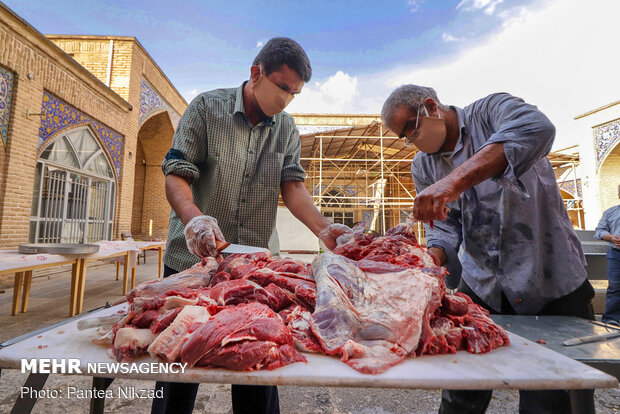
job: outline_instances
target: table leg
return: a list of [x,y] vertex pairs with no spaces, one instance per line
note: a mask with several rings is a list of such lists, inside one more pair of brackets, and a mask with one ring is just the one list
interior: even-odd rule
[[[96,397],[97,393],[94,393],[95,397],[91,398],[90,410],[90,414],[104,414],[105,397],[99,398]],[[114,378],[109,378],[93,377],[92,388],[94,390],[101,390],[105,391],[110,385],[114,380]]]
[[15,273],[14,287],[12,307],[12,314],[14,317],[17,313],[19,306],[19,302],[24,271]]
[[21,308],[21,312],[24,313],[27,311],[29,296],[32,279],[33,272],[34,271],[30,270],[25,272],[24,283],[24,288],[23,292]]
[[118,282],[119,278],[119,273],[120,265],[120,261],[117,261],[116,264],[116,279]]
[[[136,261],[136,267],[135,265],[132,269],[131,278],[131,288],[133,289],[135,286],[135,279],[137,263]],[[140,257],[136,258],[139,259],[139,258]]]
[[43,387],[49,375],[50,374],[37,374],[31,373],[21,389],[28,391],[24,393],[20,393],[11,411],[11,414],[15,414],[30,413],[36,403],[39,392]]
[[79,269],[78,274],[79,272],[78,283],[78,289],[76,301],[76,314],[80,314],[83,309],[83,303],[85,287],[86,269],[87,261],[84,259],[79,259]]
[[130,261],[130,252],[128,251],[125,255],[124,259],[123,282],[123,295],[127,294],[128,281],[129,267],[128,268]]
[[163,254],[163,246],[159,246],[158,251],[159,258],[158,271],[158,278],[161,278],[162,276],[162,272]]
[[574,389],[570,391],[571,408],[572,414],[595,414],[595,410],[594,401],[593,397],[594,391],[593,389]]
[[80,258],[73,263],[72,268],[71,282],[70,295],[70,305],[69,316],[71,317],[75,316],[76,308],[76,302],[78,290],[79,274]]

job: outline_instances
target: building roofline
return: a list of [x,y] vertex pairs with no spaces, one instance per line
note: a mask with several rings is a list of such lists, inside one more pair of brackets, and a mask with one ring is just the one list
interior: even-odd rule
[[39,38],[55,53],[59,54],[73,69],[78,71],[83,75],[87,76],[90,80],[103,87],[105,92],[100,91],[101,95],[107,95],[108,99],[124,106],[126,110],[130,111],[134,108],[131,104],[106,85],[69,55],[56,45],[44,35],[35,28],[6,5],[0,1],[0,7],[14,18],[34,35]]
[[134,41],[153,64],[167,82],[186,105],[187,105],[187,101],[185,99],[165,73],[140,42],[136,37],[132,36],[99,35],[79,35],[57,34],[46,34],[46,38],[63,39],[84,39],[113,40]]
[[614,106],[620,104],[620,99],[619,101],[615,101],[608,104],[595,109],[591,110],[580,115],[577,115],[573,118],[576,120],[593,114],[609,108]]

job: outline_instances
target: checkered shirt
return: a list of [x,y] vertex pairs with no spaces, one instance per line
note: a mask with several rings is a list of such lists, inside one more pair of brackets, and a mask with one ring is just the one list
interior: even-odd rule
[[[172,146],[161,165],[165,175],[171,174],[192,178],[191,188],[195,204],[203,214],[216,218],[225,238],[229,242],[267,248],[275,226],[280,184],[287,181],[305,181],[305,173],[300,163],[301,144],[298,131],[292,117],[283,112],[252,126],[245,113],[242,96],[243,84],[239,88],[219,89],[199,94],[189,105],[181,118],[173,138]],[[182,221],[172,209],[170,215],[168,241],[164,261],[166,265],[178,271],[183,271],[196,263],[199,259],[189,252],[186,246]]]

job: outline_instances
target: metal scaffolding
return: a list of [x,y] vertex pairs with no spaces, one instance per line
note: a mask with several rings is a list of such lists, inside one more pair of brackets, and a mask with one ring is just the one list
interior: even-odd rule
[[[351,126],[324,126],[305,128],[301,125],[301,163],[307,173],[306,186],[316,206],[327,216],[333,218],[335,222],[351,225],[362,222],[370,229],[381,234],[391,227],[403,221],[411,212],[416,194],[411,174],[411,164],[417,150],[413,145],[409,147],[391,131],[383,126],[378,116],[364,115],[366,122]],[[577,167],[579,162],[578,155],[555,152],[548,155],[559,181],[566,178],[567,168],[571,168],[574,188],[578,189]],[[565,204],[576,227],[583,227],[583,211],[580,198],[576,189],[574,199],[565,199]],[[424,229],[420,222],[418,226],[418,239],[424,243]],[[323,115],[314,115],[320,121],[323,117],[333,119],[339,115]],[[352,117],[343,114],[341,118]]]

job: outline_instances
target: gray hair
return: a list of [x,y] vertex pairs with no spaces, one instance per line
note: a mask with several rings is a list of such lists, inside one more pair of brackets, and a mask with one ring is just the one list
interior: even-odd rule
[[421,86],[410,84],[402,85],[393,91],[389,96],[382,107],[381,116],[382,120],[387,124],[389,123],[396,109],[403,105],[412,110],[416,110],[423,103],[426,98],[431,98],[437,102],[439,108],[444,110],[448,109],[448,106],[441,104],[434,89],[430,87]]

